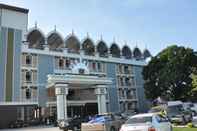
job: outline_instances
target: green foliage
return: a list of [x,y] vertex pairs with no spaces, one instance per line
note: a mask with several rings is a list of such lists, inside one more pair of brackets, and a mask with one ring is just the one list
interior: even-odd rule
[[175,127],[174,126],[173,131],[196,131],[197,129],[197,128],[193,128],[181,127]]
[[188,123],[187,126],[189,128],[191,128],[195,126],[191,123]]
[[192,49],[189,48],[185,48],[181,46],[179,47],[175,45],[174,45],[165,49],[159,53],[159,54],[152,58],[152,59],[146,67],[144,67],[143,71],[143,75],[145,82],[144,89],[145,87],[145,93],[147,98],[152,100],[160,96],[167,99],[168,100],[185,100],[190,99],[192,87],[192,81],[191,74],[193,71],[193,67],[197,66],[197,59]]
[[192,86],[194,87],[193,91],[197,91],[197,75],[196,74],[192,74]]

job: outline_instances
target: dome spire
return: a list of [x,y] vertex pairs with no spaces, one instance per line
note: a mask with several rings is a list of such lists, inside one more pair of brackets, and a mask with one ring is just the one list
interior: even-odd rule
[[35,28],[37,28],[37,21],[35,21]]
[[74,36],[74,29],[72,29],[71,35]]
[[127,42],[128,41],[124,40],[124,43],[127,47]]
[[113,43],[116,43],[116,40],[114,35],[113,39]]
[[89,38],[89,32],[87,32],[87,38]]
[[54,25],[54,30],[56,33],[56,25]]
[[103,37],[101,33],[100,38],[100,40],[103,41]]

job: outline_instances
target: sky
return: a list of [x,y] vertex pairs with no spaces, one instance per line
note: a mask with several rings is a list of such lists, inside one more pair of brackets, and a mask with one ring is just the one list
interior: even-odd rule
[[65,37],[74,30],[75,35],[81,40],[85,38],[88,33],[95,43],[102,38],[109,46],[114,40],[118,44],[120,48],[125,44],[129,45],[132,49],[137,45],[142,51],[147,47],[154,56],[163,49],[173,44],[182,45],[186,47],[189,47],[197,51],[197,0],[0,0],[0,3],[8,4],[29,9],[29,19],[28,28],[34,27],[36,22],[38,26],[46,35],[56,27],[57,31],[61,33]]

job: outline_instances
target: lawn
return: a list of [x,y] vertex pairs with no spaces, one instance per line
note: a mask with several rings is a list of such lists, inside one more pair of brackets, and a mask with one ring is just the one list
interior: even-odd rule
[[186,128],[177,127],[173,128],[173,131],[197,131],[197,128]]

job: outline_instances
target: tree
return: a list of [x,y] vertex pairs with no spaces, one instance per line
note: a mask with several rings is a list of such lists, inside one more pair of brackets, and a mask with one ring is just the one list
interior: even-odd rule
[[181,46],[179,47],[175,45],[174,45],[167,48],[162,51],[157,55],[151,59],[147,66],[144,67],[143,71],[143,75],[145,82],[144,86],[145,90],[145,94],[147,98],[151,100],[155,99],[160,96],[161,97],[165,98],[168,100],[185,100],[190,99],[191,94],[191,90],[193,89],[191,76],[193,67],[197,66],[197,59],[192,49],[183,47]]
[[193,91],[197,91],[197,75],[196,74],[192,74],[192,81]]

